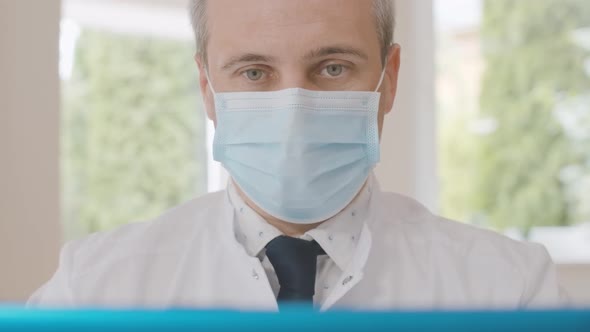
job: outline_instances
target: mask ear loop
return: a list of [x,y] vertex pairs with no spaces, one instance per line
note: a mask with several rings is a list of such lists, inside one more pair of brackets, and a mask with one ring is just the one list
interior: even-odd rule
[[[374,92],[378,92],[381,87],[382,83],[383,83],[386,71],[386,66],[388,61],[390,57],[389,52],[386,61],[383,62],[383,69],[381,73],[381,76],[378,83],[377,87]],[[392,42],[389,46],[391,47],[393,44]]]
[[216,93],[212,85],[212,81],[211,81],[209,73],[208,68],[205,68],[205,75],[208,81],[208,84],[209,88],[213,95],[217,94]]
[[385,67],[384,67],[381,74],[377,87],[374,91],[374,92],[378,92],[381,87],[382,84],[384,80],[386,69]]

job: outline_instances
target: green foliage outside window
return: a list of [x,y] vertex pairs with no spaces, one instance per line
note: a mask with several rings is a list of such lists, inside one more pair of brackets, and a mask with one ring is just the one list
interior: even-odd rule
[[108,229],[134,221],[140,221],[155,217],[167,209],[204,192],[206,188],[205,120],[198,94],[197,74],[191,55],[193,51],[191,43],[120,35],[96,31],[84,31],[78,41],[72,78],[63,83],[62,142],[62,210],[67,239],[93,232]]
[[[486,135],[477,136],[460,130],[470,120],[468,116],[446,128],[447,167],[456,169],[448,183],[451,187],[443,201],[447,211],[475,222],[498,229],[516,227],[527,233],[533,226],[550,226],[569,225],[590,220],[590,197],[583,192],[590,193],[590,140],[572,139],[570,129],[563,124],[558,113],[578,109],[590,100],[590,74],[584,66],[590,58],[590,52],[574,42],[572,35],[578,29],[590,26],[590,0],[545,0],[541,1],[485,0],[482,30],[482,45],[486,66],[483,81],[479,118],[487,119],[495,124],[495,129]],[[590,120],[585,124],[577,122],[578,130],[590,132]],[[567,178],[568,169],[578,172]],[[579,187],[584,180],[587,186]]]

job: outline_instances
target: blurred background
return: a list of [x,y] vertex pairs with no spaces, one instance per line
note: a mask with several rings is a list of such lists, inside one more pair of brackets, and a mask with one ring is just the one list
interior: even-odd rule
[[[214,132],[202,109],[186,0],[0,0],[0,302],[22,302],[52,274],[57,265],[59,248],[64,242],[132,222],[147,220],[184,201],[223,188],[227,177],[219,165],[212,161],[209,148]],[[376,172],[384,190],[397,191],[413,197],[443,216],[502,232],[514,238],[543,243],[557,263],[564,286],[577,305],[590,305],[590,2],[586,0],[397,0],[398,24],[396,39],[403,49],[399,97],[384,129],[382,162]]]

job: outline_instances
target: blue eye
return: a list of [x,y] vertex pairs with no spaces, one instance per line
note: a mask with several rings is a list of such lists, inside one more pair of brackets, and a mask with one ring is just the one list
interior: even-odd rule
[[257,81],[261,79],[262,78],[264,74],[262,70],[258,69],[251,69],[244,72],[244,73],[247,78],[252,81]]
[[344,69],[343,65],[332,64],[334,65],[329,65],[325,68],[325,72],[330,76],[335,77],[339,76],[343,73]]

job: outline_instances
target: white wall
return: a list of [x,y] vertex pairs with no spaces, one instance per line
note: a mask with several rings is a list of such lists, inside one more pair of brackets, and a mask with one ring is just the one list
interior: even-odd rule
[[395,41],[401,45],[402,55],[398,92],[393,110],[386,118],[382,140],[382,160],[376,171],[383,190],[398,192],[417,199],[431,209],[436,210],[437,206],[438,181],[436,175],[436,151],[435,147],[436,129],[434,77],[434,49],[433,8],[432,0],[415,0],[411,1],[397,1],[396,9],[398,14]]
[[59,227],[58,132],[59,117],[58,92],[58,25],[60,16],[58,0],[24,0],[14,1],[0,0],[0,301],[16,301],[24,299],[45,280],[49,278],[56,266],[60,231]]

